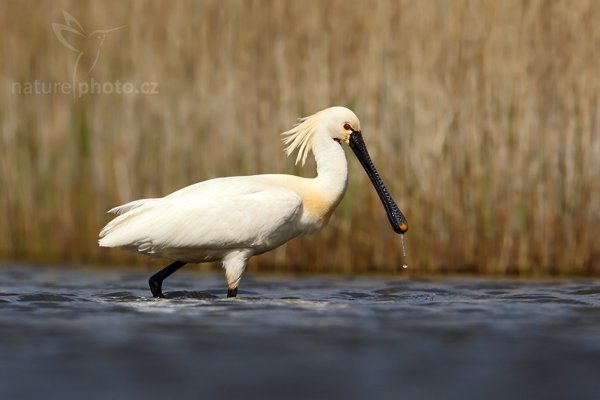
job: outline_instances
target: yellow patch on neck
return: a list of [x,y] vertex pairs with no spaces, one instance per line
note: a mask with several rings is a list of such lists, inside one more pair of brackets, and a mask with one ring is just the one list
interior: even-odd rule
[[318,193],[314,192],[309,192],[304,195],[303,200],[303,206],[306,211],[310,214],[320,219],[328,220],[335,209],[337,204],[328,199],[322,195]]

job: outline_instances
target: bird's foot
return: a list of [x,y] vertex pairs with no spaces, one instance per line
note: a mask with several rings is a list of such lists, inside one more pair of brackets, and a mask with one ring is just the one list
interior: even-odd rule
[[152,293],[153,297],[158,298],[165,298],[164,294],[162,292],[162,281],[156,280],[150,278],[149,282],[149,286]]
[[228,287],[227,298],[233,297],[236,297],[237,293],[237,287],[232,289]]

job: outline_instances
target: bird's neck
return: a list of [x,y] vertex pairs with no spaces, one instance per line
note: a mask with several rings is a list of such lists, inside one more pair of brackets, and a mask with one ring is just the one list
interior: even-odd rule
[[317,176],[314,181],[328,197],[332,201],[337,205],[346,190],[348,174],[348,168],[346,158],[342,146],[327,135],[315,137],[315,140],[312,150],[316,161],[317,169]]

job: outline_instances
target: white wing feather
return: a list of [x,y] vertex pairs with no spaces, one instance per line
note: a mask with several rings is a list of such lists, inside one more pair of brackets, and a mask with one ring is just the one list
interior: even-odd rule
[[108,211],[109,214],[114,214],[119,215],[124,214],[124,213],[139,207],[145,204],[155,201],[159,200],[161,199],[154,198],[150,198],[148,199],[143,199],[132,201],[130,202],[113,208]]

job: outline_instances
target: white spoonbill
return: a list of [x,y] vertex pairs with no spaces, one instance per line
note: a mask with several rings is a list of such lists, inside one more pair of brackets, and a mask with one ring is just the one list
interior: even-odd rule
[[342,198],[347,186],[347,163],[341,143],[348,144],[364,167],[382,202],[394,231],[403,235],[408,229],[407,221],[390,195],[371,160],[362,137],[359,119],[352,111],[344,107],[331,107],[303,119],[292,129],[283,133],[287,154],[298,151],[296,162],[304,163],[309,152],[313,153],[317,166],[317,177],[308,178],[279,174],[218,178],[191,185],[162,198],[141,199],[113,208],[108,212],[119,215],[104,227],[100,233],[99,245],[105,247],[117,247],[174,261],[149,279],[149,286],[154,297],[163,297],[162,281],[187,263],[221,261],[225,271],[229,297],[235,297],[240,280],[250,257],[269,251],[297,236],[318,230],[325,225]]

